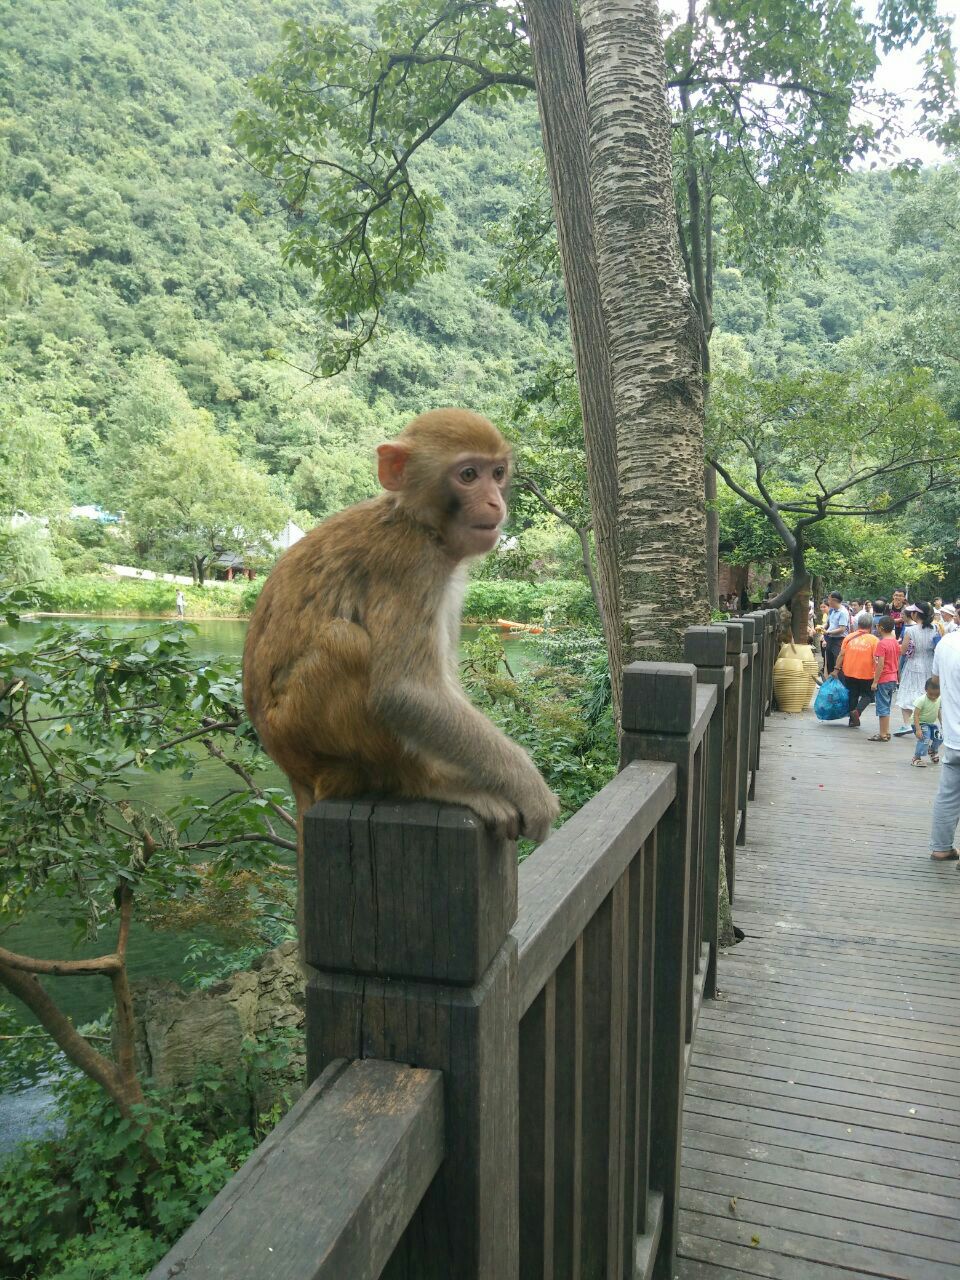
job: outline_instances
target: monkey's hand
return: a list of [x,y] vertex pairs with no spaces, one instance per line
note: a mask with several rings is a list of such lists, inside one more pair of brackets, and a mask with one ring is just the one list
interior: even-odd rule
[[524,778],[523,795],[518,797],[520,813],[520,834],[533,840],[539,844],[546,839],[560,810],[559,800],[549,789],[537,769],[532,769],[531,774]]
[[491,832],[502,839],[517,840],[521,830],[521,816],[515,806],[507,800],[490,793],[474,793],[464,798],[463,802],[478,815]]

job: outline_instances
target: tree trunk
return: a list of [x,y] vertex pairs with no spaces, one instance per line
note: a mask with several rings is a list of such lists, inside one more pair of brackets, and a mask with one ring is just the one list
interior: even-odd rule
[[205,557],[194,557],[193,563],[194,565],[194,575],[197,585],[204,586],[205,580],[204,572],[205,564]]
[[706,534],[706,583],[708,603],[712,609],[719,606],[719,515],[716,508],[717,490],[717,473],[711,464],[706,463],[704,470],[704,492],[706,504],[705,520]]
[[811,592],[810,574],[806,574],[800,586],[796,588],[790,602],[791,620],[791,633],[793,641],[797,644],[809,644],[809,604]]
[[618,723],[621,674],[624,663],[620,592],[617,517],[618,495],[616,420],[608,354],[608,341],[601,299],[590,192],[587,140],[587,111],[577,41],[576,24],[571,0],[527,0],[526,14],[537,85],[537,99],[566,291],[572,344],[581,398],[588,483],[593,519],[595,553],[603,605],[602,615]]
[[135,1071],[123,1072],[118,1066],[96,1050],[76,1029],[55,1003],[34,975],[0,963],[0,983],[31,1010],[45,1030],[73,1064],[102,1087],[125,1117],[131,1118],[133,1106],[143,1103],[144,1099]]
[[704,498],[703,389],[701,370],[701,328],[681,262],[671,170],[671,136],[659,15],[655,0],[583,0],[591,186],[600,283],[607,328],[618,440],[620,580],[627,660],[677,659],[681,656],[683,630],[692,623],[709,621],[705,566],[706,524]]

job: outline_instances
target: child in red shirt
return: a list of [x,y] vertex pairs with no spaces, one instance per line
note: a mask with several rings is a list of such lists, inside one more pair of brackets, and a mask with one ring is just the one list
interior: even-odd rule
[[877,620],[877,630],[880,638],[875,653],[875,670],[872,688],[875,692],[875,701],[879,724],[879,732],[871,737],[869,741],[882,742],[890,741],[890,713],[893,697],[898,681],[899,645],[895,637],[895,621],[889,616],[883,616]]

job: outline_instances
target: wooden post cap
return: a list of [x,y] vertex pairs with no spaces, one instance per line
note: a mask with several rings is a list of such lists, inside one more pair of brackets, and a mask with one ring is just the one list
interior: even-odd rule
[[517,916],[517,867],[515,843],[494,838],[470,809],[431,802],[389,799],[325,800],[312,807],[304,816],[303,946],[305,962],[318,969],[352,974],[470,985],[478,982],[503,943]]
[[743,630],[739,621],[728,621],[719,625],[726,631],[727,643],[726,651],[728,655],[735,655],[741,653],[743,648]]
[[726,663],[728,636],[724,628],[716,626],[692,626],[687,629],[684,635],[684,660],[700,667],[723,667]]
[[624,732],[680,734],[690,731],[695,719],[697,679],[696,667],[688,663],[652,663],[639,662],[628,665],[624,670],[623,683],[622,727]]

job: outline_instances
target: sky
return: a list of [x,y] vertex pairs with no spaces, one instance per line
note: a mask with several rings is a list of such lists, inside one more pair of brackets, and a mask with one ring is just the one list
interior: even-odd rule
[[[903,159],[918,158],[925,164],[939,163],[946,158],[942,150],[916,133],[919,115],[916,109],[916,89],[920,76],[916,50],[893,51],[884,58],[875,80],[877,87],[897,93],[908,101],[902,121],[905,136],[897,149],[897,158]],[[960,0],[938,0],[940,13],[951,16],[954,26],[954,46],[960,45]],[[875,19],[877,6],[874,0],[870,0],[862,6],[868,19]]]

